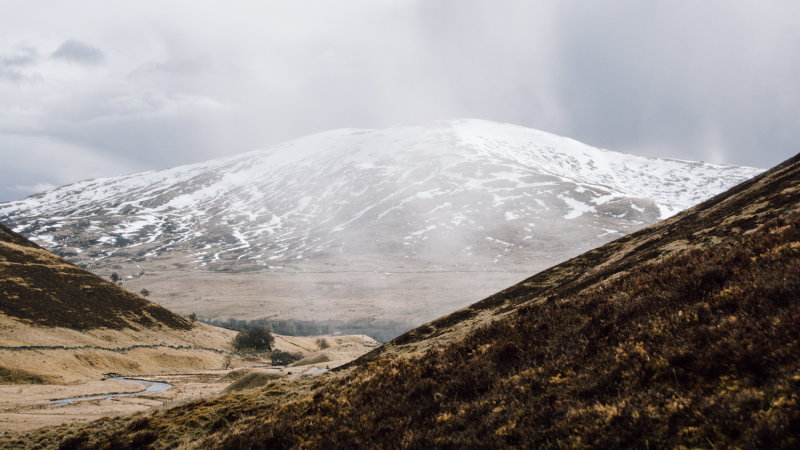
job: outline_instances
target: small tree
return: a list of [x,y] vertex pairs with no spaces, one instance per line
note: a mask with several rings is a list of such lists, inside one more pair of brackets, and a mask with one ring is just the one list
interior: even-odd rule
[[320,349],[321,350],[325,349],[330,347],[330,346],[326,339],[322,338],[318,338],[316,341],[316,343]]
[[146,297],[150,295],[150,293],[147,289],[143,289],[140,291],[140,295],[143,297]]
[[110,280],[115,283],[116,283],[121,280],[117,272],[112,272],[111,276],[110,274]]
[[240,351],[250,350],[253,351],[270,351],[275,338],[263,328],[254,328],[249,330],[239,332],[234,338],[232,343],[235,350]]
[[189,315],[189,320],[190,318],[191,322],[196,322],[197,320],[197,316],[194,312]]
[[223,359],[223,369],[227,369],[230,367],[232,360],[232,356],[230,355],[226,355]]

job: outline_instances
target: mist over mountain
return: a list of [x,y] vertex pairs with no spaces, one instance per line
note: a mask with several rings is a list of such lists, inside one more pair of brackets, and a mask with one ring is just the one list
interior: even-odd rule
[[[115,267],[147,270],[228,273],[371,273],[391,274],[424,272],[481,273],[540,270],[674,214],[762,172],[755,168],[640,157],[588,146],[573,140],[528,128],[479,120],[452,120],[393,127],[381,130],[343,129],[316,134],[266,149],[170,169],[80,182],[0,206],[0,220],[53,251],[98,274]],[[369,297],[396,303],[397,296],[348,293],[349,298]],[[478,299],[468,292],[454,292],[462,306]],[[404,298],[427,295],[411,285]]]
[[[416,328],[349,363],[320,374],[298,373],[296,365],[283,379],[241,379],[225,389],[239,393],[184,401],[146,414],[0,435],[0,448],[40,445],[45,448],[140,448],[143,442],[158,448],[188,447],[219,449],[266,448],[550,448],[559,443],[582,448],[796,448],[800,410],[797,402],[800,326],[800,154],[762,174],[674,216],[540,272],[482,300]],[[235,371],[216,382],[230,380]]]

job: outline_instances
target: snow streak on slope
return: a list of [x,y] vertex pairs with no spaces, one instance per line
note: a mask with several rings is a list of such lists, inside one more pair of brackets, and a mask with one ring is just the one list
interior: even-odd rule
[[638,157],[588,146],[573,140],[521,127],[477,120],[454,120],[377,130],[343,129],[317,134],[258,151],[170,169],[80,182],[0,206],[0,220],[72,258],[92,265],[103,259],[146,261],[170,251],[179,251],[192,268],[227,263],[271,268],[312,258],[362,257],[368,260],[406,258],[432,261],[454,259],[483,267],[532,247],[544,252],[555,249],[578,251],[579,246],[598,245],[640,227],[672,215],[761,172],[752,168]]

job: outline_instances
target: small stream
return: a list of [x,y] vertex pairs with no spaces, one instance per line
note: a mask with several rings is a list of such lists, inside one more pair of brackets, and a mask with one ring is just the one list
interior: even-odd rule
[[61,399],[51,400],[52,403],[57,406],[61,406],[69,404],[75,401],[91,399],[101,399],[103,398],[110,399],[114,397],[131,397],[143,394],[160,393],[172,387],[172,385],[168,383],[147,381],[122,377],[112,377],[107,380],[125,381],[134,382],[146,385],[147,387],[145,390],[133,393],[111,394],[94,395]]

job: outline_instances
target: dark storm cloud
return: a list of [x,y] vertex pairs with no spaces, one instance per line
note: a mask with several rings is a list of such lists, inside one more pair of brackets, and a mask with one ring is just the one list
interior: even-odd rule
[[82,65],[96,65],[102,63],[105,59],[104,53],[100,50],[92,46],[73,39],[69,39],[59,46],[57,50],[52,55],[52,57],[58,59]]

